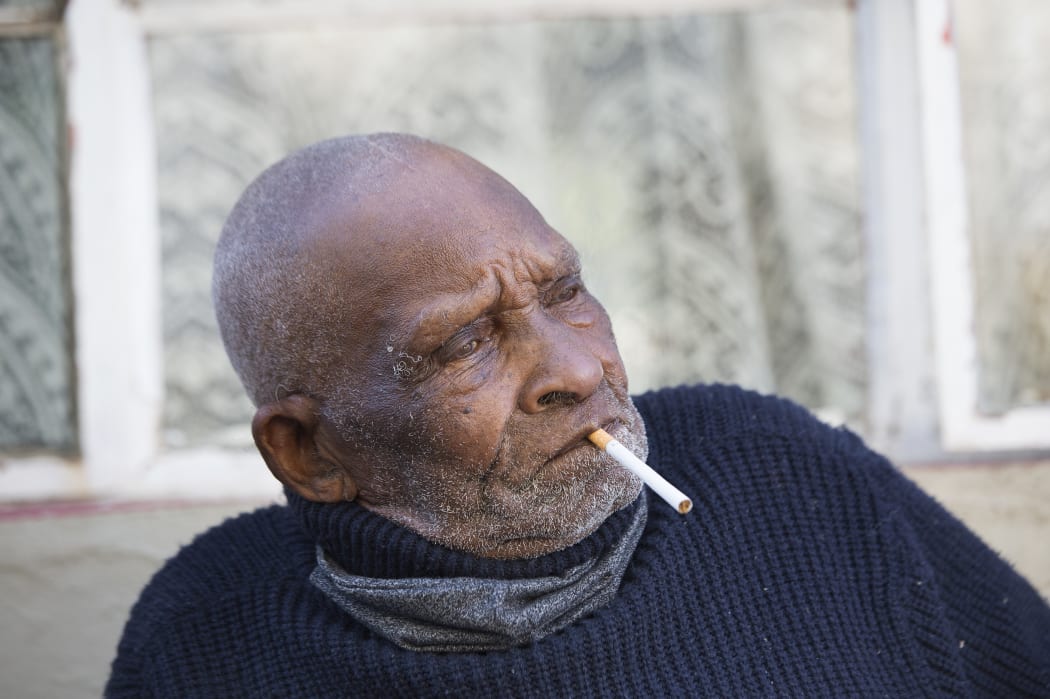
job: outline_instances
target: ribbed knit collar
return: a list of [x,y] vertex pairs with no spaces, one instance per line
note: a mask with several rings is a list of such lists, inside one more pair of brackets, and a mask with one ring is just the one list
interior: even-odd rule
[[375,578],[448,577],[474,576],[478,577],[516,579],[555,575],[604,553],[624,536],[638,508],[645,505],[642,497],[610,516],[595,532],[578,543],[563,550],[535,558],[511,560],[488,559],[457,551],[432,543],[397,524],[366,509],[354,502],[327,504],[309,501],[286,488],[289,508],[309,536],[348,573]]

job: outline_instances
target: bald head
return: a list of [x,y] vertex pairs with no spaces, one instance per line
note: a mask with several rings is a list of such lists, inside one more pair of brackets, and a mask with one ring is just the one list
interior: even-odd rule
[[435,143],[407,134],[379,134],[331,139],[306,147],[270,167],[247,188],[227,219],[216,250],[213,281],[213,299],[223,341],[233,366],[256,406],[281,396],[299,392],[317,396],[340,377],[333,375],[333,356],[344,352],[343,337],[333,329],[353,331],[353,309],[337,308],[345,298],[346,270],[333,270],[327,252],[334,248],[341,254],[364,258],[384,235],[355,238],[356,228],[402,230],[398,211],[387,211],[381,220],[368,202],[380,195],[393,193],[404,202],[400,213],[409,212],[432,192],[398,188],[404,172],[436,159],[479,165],[462,154]]

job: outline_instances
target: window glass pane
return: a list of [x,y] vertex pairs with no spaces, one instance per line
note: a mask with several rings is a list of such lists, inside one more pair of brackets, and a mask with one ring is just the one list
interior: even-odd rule
[[1050,102],[1050,64],[1046,53],[1050,40],[1050,5],[1040,0],[1005,0],[993,4],[977,0],[959,0],[956,5],[964,142],[976,298],[975,311],[979,361],[979,401],[983,412],[997,415],[1013,407],[1050,402],[1050,198],[1045,194],[1050,186]]
[[705,16],[400,27],[155,38],[151,49],[160,158],[169,445],[246,437],[250,410],[217,342],[209,296],[210,256],[225,213],[251,177],[292,148],[345,132],[412,131],[464,149],[508,178],[584,253],[588,283],[610,311],[635,392],[673,382],[726,380],[787,394],[863,426],[865,397],[864,314],[851,13],[844,7]]
[[0,448],[6,451],[42,447],[63,450],[74,448],[75,439],[71,361],[70,311],[63,183],[63,134],[54,48],[51,39],[0,39]]

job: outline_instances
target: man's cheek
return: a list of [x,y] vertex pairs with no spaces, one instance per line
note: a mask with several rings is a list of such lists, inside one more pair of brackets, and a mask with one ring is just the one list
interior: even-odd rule
[[441,429],[455,456],[476,463],[489,464],[495,459],[505,438],[507,416],[498,406],[483,400],[462,400],[451,403],[445,414],[445,419]]
[[485,379],[465,385],[450,386],[434,395],[432,404],[444,407],[449,417],[473,430],[500,432],[516,408],[518,394],[520,390],[509,373],[481,371],[474,376]]

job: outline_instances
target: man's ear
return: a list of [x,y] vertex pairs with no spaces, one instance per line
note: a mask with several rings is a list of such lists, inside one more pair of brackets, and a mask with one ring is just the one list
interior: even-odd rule
[[354,499],[357,494],[357,487],[347,469],[325,451],[320,431],[319,405],[315,399],[296,394],[259,407],[253,419],[252,430],[255,443],[267,465],[276,478],[308,500],[323,502],[335,502]]

